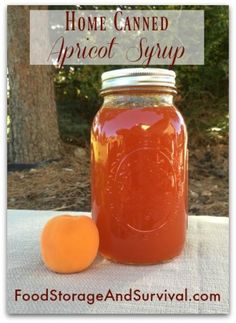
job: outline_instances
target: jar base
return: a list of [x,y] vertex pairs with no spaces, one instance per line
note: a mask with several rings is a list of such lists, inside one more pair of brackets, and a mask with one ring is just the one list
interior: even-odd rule
[[174,256],[167,259],[157,261],[141,263],[142,262],[136,262],[120,261],[109,256],[101,252],[99,252],[100,255],[107,260],[108,260],[114,263],[119,264],[134,266],[152,266],[160,264],[168,263],[179,257],[181,255],[182,251],[180,253]]

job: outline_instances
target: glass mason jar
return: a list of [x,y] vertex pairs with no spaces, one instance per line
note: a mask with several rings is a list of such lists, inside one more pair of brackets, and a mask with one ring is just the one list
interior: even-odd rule
[[134,68],[109,71],[102,74],[102,87],[101,94],[104,98],[104,102],[94,119],[91,132],[91,175],[92,197],[92,215],[98,227],[100,236],[100,252],[104,257],[120,263],[135,264],[152,264],[168,260],[180,254],[184,245],[187,220],[187,135],[186,128],[183,118],[173,103],[173,98],[176,93],[175,82],[175,72],[166,69],[148,68]]

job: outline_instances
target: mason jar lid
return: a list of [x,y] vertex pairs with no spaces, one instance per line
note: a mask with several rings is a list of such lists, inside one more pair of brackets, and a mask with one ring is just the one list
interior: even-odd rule
[[103,73],[101,78],[102,80],[102,91],[113,88],[121,87],[144,86],[160,86],[174,88],[175,90],[175,81],[176,73],[172,70],[157,68],[128,68],[126,69],[119,69],[106,72]]

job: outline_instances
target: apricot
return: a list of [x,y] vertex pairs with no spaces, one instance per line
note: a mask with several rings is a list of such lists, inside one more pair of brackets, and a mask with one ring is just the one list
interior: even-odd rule
[[56,216],[48,221],[44,227],[41,236],[41,255],[44,263],[48,269],[58,273],[74,273],[82,271],[90,266],[94,260],[97,254],[99,245],[99,234],[96,225],[90,217],[86,216],[81,216],[59,215],[61,216]]

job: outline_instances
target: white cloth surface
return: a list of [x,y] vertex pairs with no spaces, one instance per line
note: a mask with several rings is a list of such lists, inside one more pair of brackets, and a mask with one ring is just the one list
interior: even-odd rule
[[[40,254],[40,234],[43,227],[50,218],[59,214],[74,214],[75,212],[36,211],[28,210],[9,210],[7,216],[7,310],[9,314],[227,314],[229,310],[229,274],[228,261],[228,218],[209,216],[189,216],[189,221],[186,244],[183,253],[178,257],[170,262],[151,266],[136,266],[115,264],[98,256],[92,266],[84,272],[67,275],[57,274],[49,271],[42,262]],[[47,287],[49,291],[54,289],[63,293],[94,294],[100,293],[104,295],[111,289],[113,296],[117,293],[125,294],[135,290],[140,290],[139,294],[154,293],[177,293],[183,293],[186,287],[189,299],[196,293],[203,293],[209,296],[211,292],[220,294],[220,301],[181,301],[175,300],[159,301],[155,298],[151,301],[136,300],[126,301],[114,301],[110,298],[106,301],[95,301],[94,304],[89,304],[85,301],[49,301],[25,301],[21,299],[15,300],[15,290],[20,288],[22,294],[45,293]],[[85,212],[76,212],[76,214],[90,214]]]

